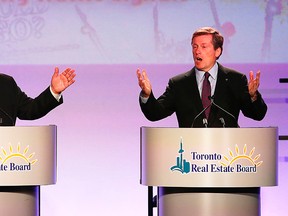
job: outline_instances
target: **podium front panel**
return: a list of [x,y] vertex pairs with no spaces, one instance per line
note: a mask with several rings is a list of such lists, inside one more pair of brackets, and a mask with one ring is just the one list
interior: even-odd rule
[[19,185],[23,186],[28,185],[41,185],[56,184],[56,126],[52,125],[50,126],[8,127],[0,127],[0,186],[15,186]]
[[141,184],[149,186],[176,187],[252,187],[273,186],[277,185],[277,157],[278,129],[274,127],[268,128],[153,128],[141,127],[141,166],[140,177]]

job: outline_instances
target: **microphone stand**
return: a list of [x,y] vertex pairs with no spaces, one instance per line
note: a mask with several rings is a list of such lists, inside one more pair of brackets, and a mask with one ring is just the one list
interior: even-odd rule
[[[218,105],[214,102],[214,96],[209,96],[209,98],[211,101],[211,105],[213,105],[220,109],[221,110],[225,113],[232,117],[235,121],[237,125],[237,128],[239,128],[238,122],[237,121],[234,115],[229,112]],[[224,125],[225,125],[225,122],[224,120],[223,117],[221,121],[221,119],[219,119],[223,125]],[[224,122],[224,124],[223,124],[222,120],[223,120]]]
[[[197,115],[196,116],[193,120],[191,127],[193,128],[194,126],[195,120],[207,110],[212,104],[211,102],[207,107],[206,107]],[[203,124],[207,127],[208,123],[207,119],[205,117],[203,120]],[[204,124],[204,120],[205,118],[206,122]],[[205,124],[207,121],[207,125]]]

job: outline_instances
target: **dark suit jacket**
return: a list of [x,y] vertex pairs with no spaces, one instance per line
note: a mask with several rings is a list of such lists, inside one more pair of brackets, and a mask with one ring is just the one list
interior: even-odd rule
[[[141,108],[146,118],[152,121],[156,121],[171,115],[175,112],[178,120],[179,127],[204,127],[203,123],[204,113],[197,117],[197,115],[205,108],[203,108],[197,84],[196,77],[195,68],[193,68],[189,71],[171,78],[164,94],[157,99],[151,94],[148,100],[145,104],[140,101]],[[257,120],[262,120],[266,113],[267,107],[259,92],[257,92],[258,95],[257,100],[252,103],[248,90],[247,79],[245,75],[219,64],[217,81],[214,96],[214,102],[222,108],[222,109],[212,104],[210,115],[208,121],[208,127],[222,127],[223,125],[219,119],[220,118],[224,119],[226,127],[238,127],[238,119],[240,111],[247,117]],[[228,111],[232,116],[223,110],[221,109]]]
[[17,118],[25,120],[32,120],[40,118],[47,114],[50,111],[62,103],[63,103],[63,98],[58,102],[53,96],[50,91],[49,87],[44,91],[37,97],[33,99],[27,96],[17,85],[14,79],[10,76],[4,74],[0,74],[0,126],[11,126],[15,125],[16,119]]

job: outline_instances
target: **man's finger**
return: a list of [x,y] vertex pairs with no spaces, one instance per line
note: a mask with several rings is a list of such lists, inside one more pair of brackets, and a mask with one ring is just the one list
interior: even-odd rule
[[57,67],[55,67],[53,76],[57,76],[59,73],[59,68]]
[[142,72],[144,80],[150,81],[149,80],[147,74],[145,70],[142,71]]
[[259,83],[260,77],[260,70],[258,70],[256,74],[256,79]]
[[138,80],[140,81],[142,78],[142,77],[139,67],[136,72]]
[[253,71],[250,71],[249,75],[250,77],[250,81],[253,81],[254,77],[254,75]]

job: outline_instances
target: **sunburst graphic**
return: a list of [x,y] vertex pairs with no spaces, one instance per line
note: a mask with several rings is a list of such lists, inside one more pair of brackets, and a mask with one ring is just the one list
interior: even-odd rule
[[242,153],[241,153],[237,144],[235,146],[235,153],[233,153],[233,151],[229,149],[228,150],[230,157],[228,155],[228,157],[224,155],[223,157],[225,160],[225,162],[219,162],[221,165],[226,166],[226,167],[231,165],[238,160],[243,159],[248,161],[251,162],[252,165],[256,165],[258,167],[264,162],[262,161],[257,162],[261,155],[259,154],[255,156],[253,156],[253,155],[255,151],[255,147],[247,154],[248,149],[247,148],[246,143],[243,148]]
[[4,164],[9,160],[13,158],[20,158],[22,159],[28,163],[32,164],[31,165],[35,164],[38,160],[32,158],[35,156],[35,152],[31,153],[28,153],[29,149],[29,145],[25,147],[25,148],[22,152],[21,149],[20,144],[18,144],[15,152],[12,145],[10,145],[8,150],[5,150],[2,146],[0,153],[0,161]]

